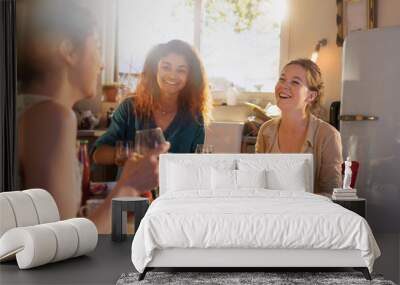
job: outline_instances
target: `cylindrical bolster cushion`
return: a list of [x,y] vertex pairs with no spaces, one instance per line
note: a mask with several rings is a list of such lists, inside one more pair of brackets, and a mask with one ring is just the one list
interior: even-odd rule
[[51,229],[39,225],[34,226],[14,228],[6,232],[0,239],[0,260],[16,253],[17,262],[20,269],[26,269],[42,265],[51,262],[55,255],[57,246],[56,236],[54,234]]
[[48,191],[41,189],[29,189],[22,192],[29,195],[33,202],[39,219],[39,224],[55,222],[60,220],[59,212],[56,204],[52,196]]
[[42,265],[50,262],[54,262],[88,253],[96,247],[98,238],[96,226],[90,220],[82,218],[73,219],[46,224],[27,227],[21,227],[12,229],[6,232],[0,239],[0,261],[5,260],[10,256],[16,254],[18,265],[20,269],[26,269]]
[[76,230],[78,234],[78,247],[74,257],[85,254],[95,249],[98,241],[98,234],[97,229],[94,223],[88,219],[82,218],[72,218],[74,219],[65,220],[65,222],[71,224]]
[[31,189],[27,190],[21,191],[4,192],[0,193],[0,237],[8,230],[15,227],[28,226],[58,221],[60,218],[57,206],[52,196],[49,192],[42,189]]
[[32,200],[29,195],[20,191],[15,191],[11,192],[2,192],[1,195],[7,199],[10,203],[12,209],[15,216],[16,222],[17,227],[31,226],[39,223],[38,216],[34,205]]
[[16,227],[16,221],[13,210],[8,199],[0,195],[0,237],[8,230]]
[[73,256],[77,250],[78,246],[78,234],[71,224],[70,224],[65,221],[58,222],[50,223],[42,225],[52,230],[56,236],[57,246],[56,253],[52,261],[52,262],[56,262],[62,260],[67,259]]

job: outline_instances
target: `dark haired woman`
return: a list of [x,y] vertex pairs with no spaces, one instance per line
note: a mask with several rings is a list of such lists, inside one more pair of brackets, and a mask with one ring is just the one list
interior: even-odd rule
[[97,140],[94,155],[95,162],[99,164],[115,164],[115,152],[114,147],[117,140],[126,141],[135,139],[135,131],[150,128],[161,127],[165,137],[171,144],[170,152],[177,153],[194,153],[197,144],[203,144],[205,136],[204,123],[207,123],[209,115],[209,93],[207,81],[203,66],[195,50],[188,44],[179,40],[173,40],[167,43],[158,45],[150,51],[145,61],[143,70],[134,97],[124,100],[114,113],[110,127],[104,135]]

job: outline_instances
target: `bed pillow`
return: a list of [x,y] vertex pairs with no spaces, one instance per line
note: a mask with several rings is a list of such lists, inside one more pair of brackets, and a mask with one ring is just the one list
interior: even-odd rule
[[170,163],[168,167],[168,172],[169,174],[167,183],[169,191],[182,191],[189,190],[210,189],[211,187],[211,167],[191,166],[184,165],[175,163]]
[[238,189],[243,188],[266,188],[267,186],[267,172],[264,168],[263,170],[236,170],[237,187]]
[[212,184],[211,186],[212,190],[217,190],[221,189],[228,190],[232,191],[237,189],[236,174],[236,170],[228,169],[222,169],[212,168],[211,173],[211,180]]
[[310,170],[307,161],[301,160],[294,160],[290,159],[286,160],[279,159],[270,159],[268,160],[257,159],[253,160],[238,160],[238,170],[247,170],[256,171],[262,169],[266,171],[266,188],[273,190],[307,191],[307,189],[310,189],[311,181],[309,181],[309,172]]
[[269,189],[278,190],[301,191],[307,191],[308,188],[307,173],[305,162],[297,162],[293,163],[285,170],[277,168],[272,168],[267,170],[267,182],[268,180],[267,187]]

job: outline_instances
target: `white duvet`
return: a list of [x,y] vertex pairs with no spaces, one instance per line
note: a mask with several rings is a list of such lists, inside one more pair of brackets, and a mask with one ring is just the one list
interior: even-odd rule
[[273,191],[262,189],[249,189],[237,191],[211,193],[192,191],[188,191],[167,193],[155,200],[150,206],[137,231],[132,244],[132,261],[136,269],[141,273],[152,258],[155,249],[176,248],[271,248],[278,249],[282,248],[301,249],[359,249],[371,273],[374,261],[381,254],[367,222],[360,216],[332,202],[328,198],[310,193],[295,191]]

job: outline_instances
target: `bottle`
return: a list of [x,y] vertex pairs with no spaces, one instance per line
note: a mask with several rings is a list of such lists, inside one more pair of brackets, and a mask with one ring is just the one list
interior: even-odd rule
[[239,93],[237,89],[236,88],[233,83],[231,83],[229,88],[227,89],[226,94],[227,104],[228,106],[232,106],[237,105],[237,100]]
[[114,108],[111,107],[107,112],[106,124],[107,128],[110,126],[112,117],[114,112]]
[[88,152],[88,141],[86,140],[80,140],[79,148],[78,159],[80,163],[82,176],[82,182],[81,187],[82,193],[81,204],[84,206],[89,197],[90,191],[90,164]]
[[84,110],[81,115],[81,119],[79,125],[79,129],[86,130],[92,129],[91,128],[91,121],[90,116],[91,118],[92,114],[90,110]]

